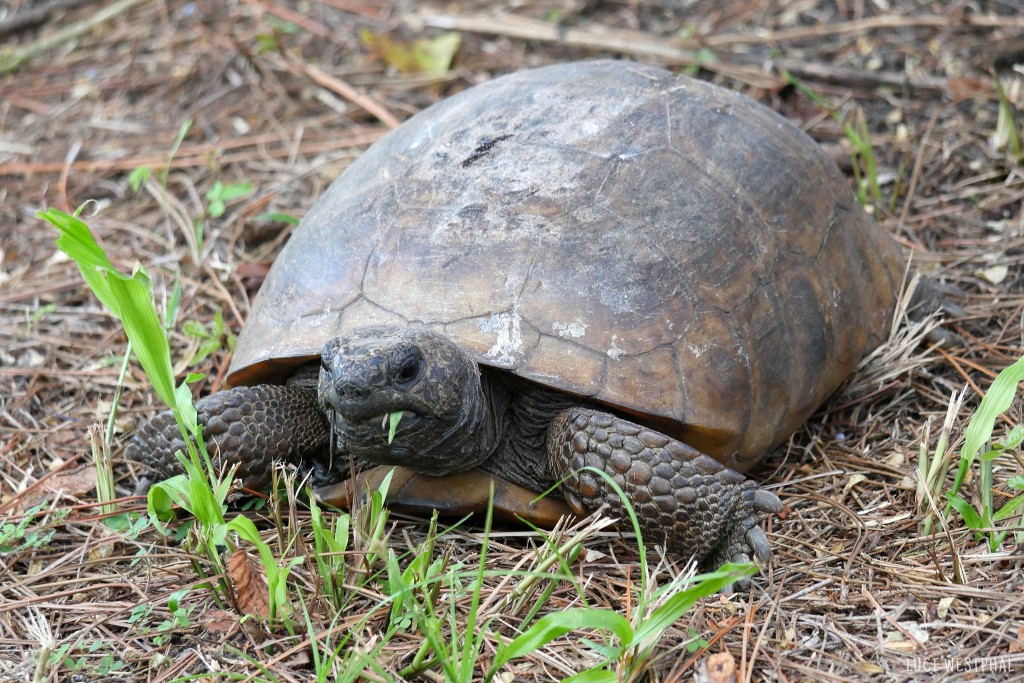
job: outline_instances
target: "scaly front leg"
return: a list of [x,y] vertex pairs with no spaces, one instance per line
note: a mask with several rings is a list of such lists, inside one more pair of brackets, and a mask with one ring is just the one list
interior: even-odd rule
[[[281,460],[314,470],[314,478],[330,477],[330,473],[322,472],[329,458],[330,425],[318,402],[316,391],[299,387],[272,385],[260,385],[225,390],[197,400],[196,407],[207,450],[218,466],[239,463],[236,475],[246,487],[258,490],[270,482],[274,460]],[[139,430],[125,448],[125,458],[148,466],[162,479],[181,472],[181,466],[174,454],[178,449],[184,452],[185,444],[170,410],[159,414]],[[347,476],[347,467],[336,464],[334,480]]]

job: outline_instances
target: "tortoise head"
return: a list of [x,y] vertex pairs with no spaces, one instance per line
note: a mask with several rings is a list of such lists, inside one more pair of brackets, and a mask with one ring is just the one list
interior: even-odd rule
[[[443,335],[421,328],[390,325],[374,325],[355,329],[343,336],[330,340],[323,350],[319,386],[320,402],[333,414],[338,447],[357,459],[377,464],[404,466],[423,474],[440,475],[474,468],[490,455],[497,441],[495,422],[484,397],[477,363],[465,350]],[[388,442],[388,416],[402,412],[393,441]]]

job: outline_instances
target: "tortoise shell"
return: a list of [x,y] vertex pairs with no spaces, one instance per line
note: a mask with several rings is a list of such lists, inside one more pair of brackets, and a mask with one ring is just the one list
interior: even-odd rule
[[863,212],[834,162],[801,130],[765,107],[733,91],[622,60],[562,64],[508,75],[471,88],[420,112],[372,146],[337,179],[309,212],[277,259],[255,301],[230,367],[229,384],[281,381],[294,366],[317,356],[328,338],[372,322],[400,322],[441,330],[488,366],[614,407],[743,471],[772,447],[788,437],[852,371],[863,354],[886,338],[904,267],[899,247]]

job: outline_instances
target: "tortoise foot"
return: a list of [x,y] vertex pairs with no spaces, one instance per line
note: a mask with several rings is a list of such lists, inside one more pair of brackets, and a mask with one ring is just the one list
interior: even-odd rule
[[771,547],[767,536],[760,526],[761,519],[766,514],[777,514],[782,508],[782,502],[776,495],[758,486],[755,482],[746,479],[742,487],[742,493],[733,514],[735,521],[727,531],[727,534],[709,556],[709,564],[719,565],[725,562],[745,563],[755,561],[760,564],[765,564],[771,559]]
[[[270,481],[274,460],[280,460],[293,463],[326,461],[330,427],[317,401],[316,392],[297,387],[269,385],[228,389],[200,399],[195,404],[208,452],[218,466],[240,464],[236,474],[247,488],[261,489]],[[185,450],[185,442],[170,410],[160,413],[138,431],[125,447],[125,458],[148,467],[159,478],[166,478],[181,472],[181,466],[174,453]]]
[[607,473],[623,491],[636,512],[646,542],[665,543],[670,550],[684,557],[694,556],[705,565],[727,561],[758,561],[765,564],[771,557],[770,543],[758,524],[763,515],[778,512],[783,507],[778,497],[708,456],[670,437],[613,415],[592,409],[574,408],[561,413],[548,431],[548,448],[553,474],[566,479],[561,488],[571,507],[580,515],[605,503],[622,519],[627,519],[621,500],[603,476],[583,468],[590,467]]

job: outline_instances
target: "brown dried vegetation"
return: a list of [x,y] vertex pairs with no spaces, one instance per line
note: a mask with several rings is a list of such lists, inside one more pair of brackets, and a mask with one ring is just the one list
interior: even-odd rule
[[[107,419],[125,339],[86,289],[74,265],[55,252],[53,232],[34,215],[46,207],[72,211],[88,199],[85,216],[123,270],[143,259],[162,291],[181,273],[182,319],[209,323],[217,310],[235,331],[245,319],[247,304],[290,229],[259,217],[270,211],[300,216],[342,168],[393,125],[441,97],[497,74],[562,60],[611,55],[686,69],[745,92],[799,122],[849,169],[848,143],[838,122],[784,80],[783,69],[817,92],[847,121],[863,121],[877,156],[883,197],[874,214],[898,237],[919,270],[960,288],[962,313],[946,322],[952,337],[940,348],[910,346],[865,369],[853,391],[836,398],[759,472],[788,504],[784,515],[767,523],[776,556],[750,590],[704,602],[665,637],[651,680],[679,680],[724,667],[708,653],[731,653],[740,680],[981,679],[980,665],[999,666],[990,681],[1024,676],[1022,555],[1013,548],[994,557],[956,522],[947,535],[920,536],[913,492],[919,437],[927,420],[940,422],[951,392],[971,386],[963,417],[997,371],[1019,357],[1024,346],[1024,172],[998,131],[996,77],[1002,80],[1024,134],[1024,20],[1018,0],[705,0],[642,2],[632,0],[492,3],[364,0],[193,2],[175,0],[33,3],[16,0],[0,4],[0,65],[15,51],[95,16],[100,5],[121,10],[30,58],[0,81],[0,524],[43,500],[56,517],[50,541],[0,554],[0,680],[32,680],[45,632],[78,657],[100,641],[92,672],[107,651],[124,665],[109,678],[161,680],[209,671],[260,672],[239,653],[260,661],[280,680],[308,680],[308,643],[231,625],[232,616],[200,589],[187,594],[191,619],[157,642],[152,630],[168,617],[167,596],[200,580],[179,545],[150,531],[134,540],[106,532],[92,494],[87,428]],[[453,68],[441,77],[396,73],[359,42],[362,27],[399,41],[456,29],[463,37]],[[604,532],[576,567],[591,603],[626,610],[636,574],[634,546]],[[566,640],[514,665],[514,680],[557,680],[584,666],[576,641]],[[130,371],[117,426],[122,434],[158,407],[137,368]],[[214,183],[252,182],[254,193],[228,204],[224,216],[204,218],[204,239],[195,239],[191,221],[204,215],[205,196]],[[138,167],[164,168],[184,120],[195,122],[169,163],[166,196],[155,173],[138,195],[128,189],[127,176]],[[523,553],[521,536],[499,537],[488,558],[489,568],[510,571]],[[381,663],[390,672],[405,666],[420,643],[412,633],[392,640]],[[229,360],[224,349],[203,360],[201,392],[215,391]],[[333,628],[349,629],[379,596],[365,595]],[[579,603],[574,590],[558,588],[547,606],[559,610]],[[198,342],[178,332],[172,338],[176,358],[188,358]],[[472,563],[479,545],[460,535],[453,551]],[[686,653],[690,628],[711,643],[707,652]],[[512,614],[491,626],[508,637],[518,618]],[[17,24],[12,19],[52,5],[61,6]],[[46,680],[71,680],[72,673],[55,666]],[[1022,422],[1020,402],[1006,416],[1006,425]],[[279,542],[268,520],[256,515],[270,542]],[[955,582],[954,561],[961,563],[966,583]],[[139,606],[149,606],[144,620],[131,621]],[[126,499],[123,506],[144,509],[144,500]],[[416,533],[410,522],[393,534]],[[299,581],[317,581],[299,567]]]

